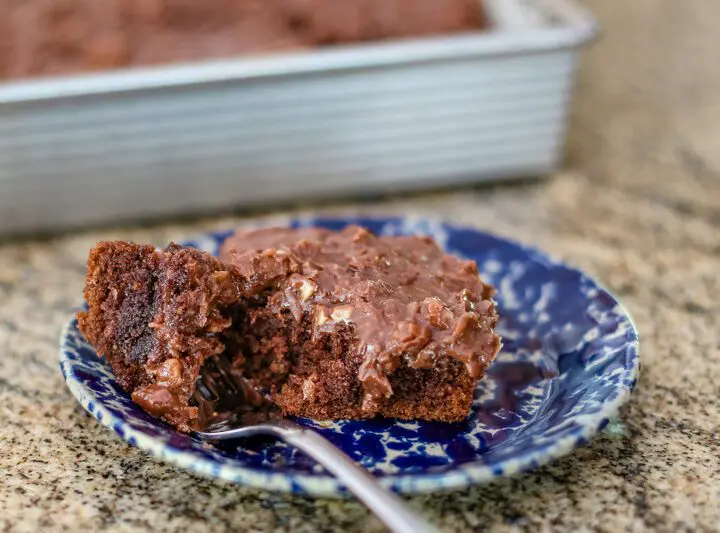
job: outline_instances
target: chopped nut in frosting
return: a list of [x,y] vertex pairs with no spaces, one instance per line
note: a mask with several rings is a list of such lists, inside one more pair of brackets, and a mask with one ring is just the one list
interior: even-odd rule
[[337,322],[341,321],[346,323],[351,321],[351,318],[353,310],[352,306],[346,305],[340,305],[342,306],[335,307],[331,314],[331,319]]

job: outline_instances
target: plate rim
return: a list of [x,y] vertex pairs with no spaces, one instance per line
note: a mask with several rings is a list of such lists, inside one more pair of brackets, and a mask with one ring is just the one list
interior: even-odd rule
[[[576,422],[580,427],[580,431],[549,444],[532,447],[492,464],[475,461],[459,465],[451,470],[416,474],[389,474],[376,478],[381,485],[401,494],[425,494],[462,488],[519,473],[548,463],[567,454],[588,442],[612,419],[616,417],[621,406],[628,401],[636,385],[640,371],[640,357],[638,328],[630,313],[614,294],[595,279],[579,269],[535,247],[516,240],[477,228],[453,223],[446,220],[424,216],[416,218],[456,231],[467,231],[487,236],[519,248],[524,252],[555,267],[560,267],[579,275],[612,299],[619,313],[628,321],[632,338],[625,343],[633,348],[621,381],[613,389],[612,399],[603,399],[600,409]],[[172,447],[158,438],[141,433],[123,418],[113,414],[85,387],[72,375],[76,363],[68,354],[72,339],[71,331],[77,327],[74,313],[61,330],[59,347],[61,373],[71,393],[88,413],[127,443],[171,465],[211,478],[215,478],[254,488],[319,497],[345,497],[348,493],[344,486],[333,476],[257,469],[252,467],[229,465]],[[286,224],[293,222],[307,223],[369,221],[384,222],[413,220],[408,216],[324,216],[308,216],[274,217],[261,221],[250,222],[247,226],[260,227],[279,222]],[[184,242],[191,243],[228,231],[215,229],[199,233]]]

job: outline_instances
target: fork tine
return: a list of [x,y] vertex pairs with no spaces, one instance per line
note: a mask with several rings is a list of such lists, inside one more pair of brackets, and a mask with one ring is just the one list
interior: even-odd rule
[[269,412],[278,408],[271,401],[267,399],[254,388],[250,382],[234,369],[227,358],[220,355],[208,358],[203,366],[196,382],[197,394],[211,404],[213,411],[217,412],[242,411],[246,412],[252,409],[261,409]]
[[218,374],[221,378],[226,390],[230,392],[233,397],[243,398],[245,390],[249,385],[244,378],[233,371],[232,366],[226,358],[220,356],[216,356],[214,361],[217,369]]

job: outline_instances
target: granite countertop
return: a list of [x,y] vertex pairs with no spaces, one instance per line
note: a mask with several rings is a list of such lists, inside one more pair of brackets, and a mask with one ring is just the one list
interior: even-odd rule
[[[410,498],[408,505],[447,531],[717,530],[720,519],[720,150],[720,71],[716,46],[720,28],[720,6],[704,0],[586,0],[604,25],[604,37],[584,58],[569,134],[567,171],[547,180],[409,196],[368,203],[316,206],[324,212],[423,213],[495,231],[540,246],[595,275],[621,297],[640,327],[643,370],[636,394],[621,414],[621,422],[570,456],[526,474],[460,492]],[[196,477],[163,464],[126,445],[85,414],[66,389],[58,369],[57,339],[61,325],[80,298],[86,252],[99,239],[121,238],[160,244],[206,229],[234,225],[239,217],[143,227],[98,230],[45,239],[8,242],[0,245],[0,438],[0,530],[7,532],[66,531],[382,531],[381,525],[356,502],[303,499],[242,488]]]

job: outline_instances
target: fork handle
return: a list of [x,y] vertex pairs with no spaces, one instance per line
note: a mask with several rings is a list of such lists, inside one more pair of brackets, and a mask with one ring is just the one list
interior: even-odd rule
[[338,478],[360,500],[392,531],[396,533],[438,533],[436,530],[413,514],[399,497],[384,488],[366,471],[330,442],[319,434],[311,430],[306,430],[297,425],[295,429],[285,428],[282,435],[283,440],[305,452]]

